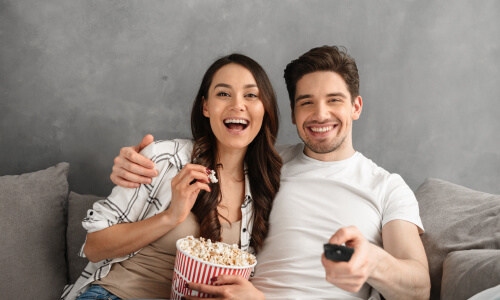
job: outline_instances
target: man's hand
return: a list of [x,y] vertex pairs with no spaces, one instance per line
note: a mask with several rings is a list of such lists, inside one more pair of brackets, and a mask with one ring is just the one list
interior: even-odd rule
[[351,292],[355,292],[359,291],[375,268],[376,264],[376,256],[374,256],[377,247],[367,241],[359,230],[353,226],[339,229],[330,239],[329,243],[339,245],[345,243],[346,246],[354,248],[354,252],[349,262],[335,262],[327,259],[323,253],[322,258],[322,263],[325,269],[327,281],[344,290]]
[[119,155],[114,160],[113,171],[110,178],[114,184],[128,188],[138,188],[142,184],[147,184],[151,183],[153,177],[157,177],[158,173],[153,162],[143,156],[139,152],[151,143],[152,143],[154,139],[152,135],[148,134],[143,139],[140,144],[136,146],[126,147],[122,148]]
[[[190,282],[188,286],[189,289],[198,291],[207,294],[213,295],[215,299],[265,299],[263,293],[254,287],[253,284],[244,278],[238,275],[221,275],[211,280],[214,284],[220,284],[220,286],[207,285]],[[200,298],[192,296],[184,296],[185,299],[200,299]]]

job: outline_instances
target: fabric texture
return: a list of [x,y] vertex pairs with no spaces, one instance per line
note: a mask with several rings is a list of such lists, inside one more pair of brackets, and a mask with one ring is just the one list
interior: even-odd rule
[[493,287],[500,283],[500,250],[468,250],[452,252],[446,256],[443,267],[443,273],[441,293],[441,300],[465,300],[480,292]]
[[93,195],[81,195],[71,191],[68,198],[68,222],[66,234],[66,239],[68,271],[68,282],[73,283],[78,279],[82,271],[89,262],[86,258],[79,256],[81,246],[85,241],[87,231],[82,226],[82,221],[86,214],[87,210],[92,208],[93,204],[98,200],[104,198]]
[[258,261],[252,283],[265,294],[266,299],[373,299],[370,293],[373,289],[367,284],[357,293],[347,292],[325,281],[325,272],[320,259],[323,252],[323,246],[339,228],[354,225],[360,230],[367,240],[382,247],[382,229],[384,224],[393,220],[403,220],[411,222],[423,230],[419,215],[418,204],[413,193],[400,176],[396,174],[391,174],[378,166],[357,151],[351,158],[339,161],[324,162],[310,158],[303,153],[303,143],[286,148],[280,147],[278,149],[284,163],[281,173],[281,187],[275,198],[269,221],[270,229],[262,250],[257,257]]
[[[140,152],[143,155],[151,159],[156,165],[159,175],[153,179],[151,184],[143,185],[136,189],[128,189],[117,186],[112,191],[111,195],[104,200],[97,201],[88,212],[82,223],[87,232],[95,232],[116,224],[127,222],[134,222],[146,219],[166,210],[170,206],[171,194],[171,181],[185,165],[190,162],[193,144],[193,140],[181,139],[165,141],[155,141]],[[61,298],[66,300],[73,299],[92,282],[107,275],[112,264],[123,261],[137,254],[141,250],[122,257],[103,260],[97,263],[89,263],[83,271],[76,283],[65,288]],[[247,176],[245,176],[245,198],[241,208],[242,213],[241,250],[252,252],[253,250],[249,248],[251,230],[253,225],[252,219],[253,203]],[[84,255],[82,247],[79,255]]]
[[438,179],[428,179],[416,190],[416,195],[420,209],[423,223],[426,228],[426,233],[421,236],[428,257],[431,281],[431,299],[439,299],[441,292],[441,282],[443,275],[443,263],[447,255],[454,251],[477,249],[498,249],[500,244],[500,195],[494,195],[476,191]]
[[57,299],[65,285],[67,280],[65,254],[66,203],[68,192],[68,186],[67,177],[69,169],[69,163],[60,163],[55,166],[36,172],[13,176],[4,176],[0,177],[0,248],[0,290],[2,299]]
[[104,288],[98,285],[91,285],[86,291],[77,298],[77,300],[120,300],[122,299],[108,291]]
[[500,284],[496,286],[488,289],[477,294],[470,298],[469,300],[496,300],[500,299]]

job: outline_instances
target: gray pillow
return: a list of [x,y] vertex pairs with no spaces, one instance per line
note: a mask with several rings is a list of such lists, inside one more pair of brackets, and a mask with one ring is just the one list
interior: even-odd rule
[[426,231],[421,237],[428,257],[431,281],[431,299],[439,299],[440,295],[443,263],[447,254],[455,251],[475,249],[497,249],[500,244],[500,195],[494,195],[476,191],[438,179],[427,179],[417,190],[415,194],[418,200],[421,218]]
[[441,300],[456,300],[467,299],[480,292],[500,284],[500,250],[465,250],[453,252],[447,255],[443,267],[443,274],[441,292]]
[[2,299],[59,299],[67,280],[67,267],[65,257],[65,233],[66,225],[65,208],[68,191],[67,175],[69,168],[69,163],[60,163],[55,166],[36,172],[13,176],[0,176],[0,290]]
[[88,262],[87,258],[80,257],[78,254],[85,240],[86,234],[86,230],[83,228],[82,223],[83,218],[87,215],[87,210],[91,208],[94,202],[104,198],[92,195],[80,195],[71,191],[68,200],[68,224],[66,236],[67,246],[67,251],[68,275],[69,283],[75,283]]

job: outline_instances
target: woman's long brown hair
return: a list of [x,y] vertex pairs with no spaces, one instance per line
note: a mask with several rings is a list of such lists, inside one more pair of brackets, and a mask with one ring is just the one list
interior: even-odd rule
[[[268,222],[273,200],[279,188],[282,160],[274,148],[279,126],[279,115],[275,93],[266,73],[260,65],[249,57],[239,54],[232,54],[216,60],[208,69],[203,78],[197,95],[194,102],[191,115],[191,127],[194,143],[191,159],[195,163],[203,165],[216,171],[220,166],[215,166],[217,157],[216,138],[212,131],[209,121],[203,114],[203,99],[208,99],[209,89],[214,75],[219,69],[228,64],[233,63],[243,66],[252,73],[259,89],[259,96],[265,108],[265,113],[261,129],[255,138],[249,145],[244,160],[246,164],[253,202],[253,225],[250,242],[250,246],[257,252],[262,246],[264,240],[267,236],[269,226]],[[221,225],[219,221],[218,205],[222,199],[219,184],[211,186],[212,191],[208,193],[202,190],[199,195],[192,211],[197,217],[200,223],[201,237],[209,238],[213,241],[221,241]]]

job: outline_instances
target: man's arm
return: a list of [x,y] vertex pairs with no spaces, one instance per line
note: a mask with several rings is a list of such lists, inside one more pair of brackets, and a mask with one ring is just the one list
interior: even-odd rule
[[356,248],[350,262],[333,262],[326,259],[323,254],[322,262],[326,272],[326,280],[347,291],[356,292],[366,282],[381,293],[387,299],[428,299],[430,292],[430,279],[426,254],[419,236],[417,227],[413,224],[402,220],[394,220],[385,225],[382,231],[384,249],[368,242],[356,227],[350,227],[342,228],[333,235],[329,242],[333,244],[344,244]]
[[158,173],[153,162],[139,153],[144,148],[154,141],[153,136],[148,134],[143,139],[138,146],[125,147],[120,150],[119,156],[115,157],[114,164],[110,178],[114,184],[127,188],[138,188],[142,184],[150,184],[153,177],[157,177]]
[[368,280],[368,283],[382,294],[387,299],[429,299],[430,291],[430,281],[427,257],[421,240],[419,234],[417,226],[409,222],[401,220],[393,220],[385,225],[382,231],[383,245],[385,251],[381,251],[378,264],[373,273]]

